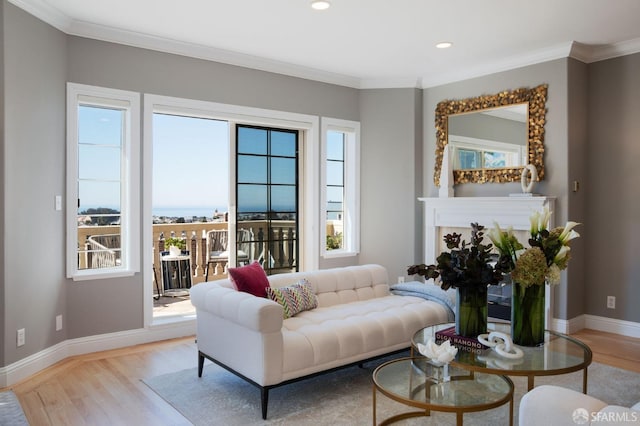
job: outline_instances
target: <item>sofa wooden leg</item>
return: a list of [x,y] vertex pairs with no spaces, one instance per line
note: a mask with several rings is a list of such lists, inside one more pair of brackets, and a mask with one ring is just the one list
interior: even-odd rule
[[198,377],[202,377],[203,372],[203,368],[205,359],[204,355],[200,352],[198,354]]
[[265,387],[261,387],[261,398],[262,416],[263,420],[266,420],[267,416],[268,395],[269,390]]

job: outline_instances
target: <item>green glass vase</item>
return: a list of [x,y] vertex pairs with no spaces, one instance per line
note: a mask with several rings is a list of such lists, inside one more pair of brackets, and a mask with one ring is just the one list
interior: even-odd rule
[[479,334],[483,334],[487,332],[487,318],[488,314],[487,293],[487,285],[476,285],[478,286],[460,287],[457,288],[458,296],[456,306],[456,334],[460,336],[476,338]]
[[523,346],[538,346],[544,342],[545,318],[545,284],[537,285],[533,285],[526,287],[514,282],[512,286],[511,336],[514,343]]

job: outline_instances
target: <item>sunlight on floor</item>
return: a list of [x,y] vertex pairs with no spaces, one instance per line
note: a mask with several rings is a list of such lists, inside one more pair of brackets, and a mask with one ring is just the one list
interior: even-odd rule
[[160,318],[172,316],[180,316],[195,315],[195,308],[190,301],[189,296],[180,296],[176,297],[162,296],[158,300],[154,300],[153,314],[154,318]]

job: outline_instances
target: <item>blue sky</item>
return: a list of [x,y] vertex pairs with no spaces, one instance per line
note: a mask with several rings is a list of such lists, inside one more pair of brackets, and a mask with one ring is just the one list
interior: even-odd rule
[[229,139],[227,122],[207,119],[154,114],[153,131],[154,138],[153,157],[153,188],[152,203],[153,207],[206,207],[227,206],[229,197]]
[[[225,121],[158,114],[154,114],[153,125],[153,175],[152,208],[184,208],[195,207],[218,208],[225,212],[229,197],[229,126]],[[80,107],[80,113],[80,181],[81,211],[91,207],[109,207],[119,209],[119,159],[122,112],[114,109]],[[329,132],[327,154],[328,159],[343,159],[342,133]],[[342,184],[342,163],[329,162],[327,184]],[[273,163],[282,173],[282,183],[290,184],[289,179],[292,159],[274,158]],[[337,201],[341,199],[341,191],[329,188],[327,201]],[[280,195],[272,193],[275,202],[279,198],[288,205],[293,194],[284,193]],[[265,167],[243,167],[249,174],[244,177],[254,182],[252,175]],[[255,197],[252,188],[245,196]],[[290,191],[286,188],[274,188],[274,191]],[[278,181],[278,173],[272,177]],[[239,198],[247,191],[241,191]]]
[[79,108],[79,145],[78,149],[79,163],[78,173],[80,180],[79,185],[80,211],[90,207],[108,207],[119,209],[120,202],[119,191],[120,168],[118,166],[120,162],[122,111],[112,109],[89,107],[84,106]]

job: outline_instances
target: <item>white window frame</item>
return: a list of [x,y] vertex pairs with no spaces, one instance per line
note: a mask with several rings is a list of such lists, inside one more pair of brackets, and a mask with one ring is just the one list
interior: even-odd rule
[[[67,179],[66,208],[67,230],[67,277],[77,281],[95,279],[130,276],[140,271],[140,97],[140,93],[73,83],[67,83]],[[121,154],[121,259],[121,264],[116,267],[78,270],[78,249],[77,245],[78,231],[77,213],[78,209],[78,109],[79,105],[91,105],[101,107],[115,107],[125,110],[123,144]]]
[[[320,253],[323,258],[333,258],[359,255],[360,247],[360,137],[360,122],[326,117],[321,117],[321,150],[320,165],[321,174],[320,191],[321,195],[320,208]],[[327,250],[326,245],[327,231],[327,195],[326,186],[327,178],[326,174],[327,154],[327,135],[329,131],[343,132],[345,136],[344,179],[343,223],[343,245],[341,249]]]
[[[316,237],[319,220],[318,213],[318,168],[319,148],[318,139],[319,117],[311,115],[190,99],[151,94],[144,94],[143,185],[143,204],[142,225],[143,259],[144,265],[152,265],[152,200],[151,191],[153,178],[152,174],[153,152],[153,116],[154,112],[173,113],[179,115],[225,120],[232,126],[238,124],[261,125],[269,127],[280,127],[299,130],[300,163],[299,180],[299,267],[301,271],[319,269],[319,253]],[[162,324],[162,318],[156,321],[153,317],[152,300],[153,289],[151,268],[143,268],[144,301],[144,326],[149,327]],[[231,161],[229,172],[230,195],[235,192],[235,161]],[[235,199],[231,199],[229,209],[230,217],[235,221],[236,213]],[[230,137],[232,138],[231,155],[235,155],[235,131],[230,127]],[[235,223],[229,226],[229,235],[235,235]]]

